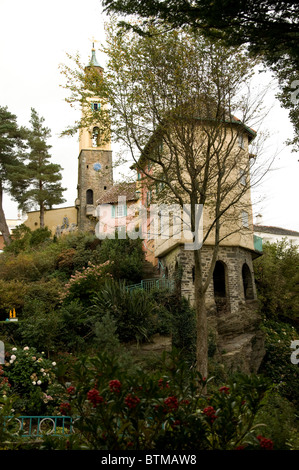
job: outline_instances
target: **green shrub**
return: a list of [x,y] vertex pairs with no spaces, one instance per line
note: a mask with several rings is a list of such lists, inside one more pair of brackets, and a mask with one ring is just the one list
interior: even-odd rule
[[125,284],[112,280],[105,283],[101,290],[93,296],[92,308],[90,309],[91,315],[90,320],[94,322],[102,319],[104,315],[109,314],[112,319],[116,322],[116,332],[121,342],[126,342],[134,340],[141,341],[148,340],[155,330],[155,315],[157,306],[150,298],[146,292],[142,290],[132,290],[130,293],[126,288]]
[[254,261],[255,280],[257,288],[258,297],[260,301],[262,313],[269,319],[295,322],[299,323],[299,292],[298,288],[299,284],[299,273],[298,269],[299,261],[299,256],[298,247],[285,240],[274,244],[266,243],[263,246],[263,256]]
[[98,252],[99,262],[104,262],[109,259],[112,263],[110,272],[114,279],[125,281],[129,284],[139,283],[142,278],[142,276],[144,257],[144,252],[142,246],[142,239],[135,239],[137,240],[130,239],[127,235],[126,239],[118,239],[116,232],[115,239],[109,239],[107,238],[102,241]]
[[49,387],[56,379],[54,367],[50,360],[45,357],[45,353],[39,353],[35,348],[25,346],[24,348],[16,347],[12,349],[2,369],[3,373],[2,377],[7,377],[11,387],[11,393],[18,397],[14,403],[15,413],[23,413],[36,416],[45,414],[47,409],[49,410],[48,403],[49,399],[47,391]]
[[268,376],[274,384],[275,384],[281,395],[285,397],[297,406],[299,405],[299,374],[298,365],[291,362],[291,355],[293,351],[291,347],[292,340],[299,340],[299,335],[294,327],[286,323],[268,320],[264,323],[263,328],[265,335],[265,342],[266,354],[260,368],[260,372]]
[[242,447],[273,449],[273,443],[265,437],[261,437],[261,427],[254,428],[254,420],[263,403],[264,397],[269,385],[262,377],[256,376],[248,377],[240,375],[224,386],[207,394],[202,393],[209,382],[201,378],[200,374],[183,362],[173,353],[169,356],[165,356],[165,368],[163,377],[159,372],[151,373],[137,367],[128,369],[118,362],[111,352],[99,354],[93,357],[80,357],[73,365],[73,382],[65,391],[65,396],[61,398],[63,406],[67,413],[81,418],[74,424],[77,434],[81,439],[81,445],[88,449],[107,450],[153,450],[161,452],[176,450],[182,451],[207,450],[230,450]]
[[18,317],[21,310],[22,311],[24,304],[24,300],[26,295],[28,291],[28,285],[19,280],[15,280],[5,281],[0,278],[0,320],[5,320],[9,315],[9,311],[14,308]]
[[61,290],[60,293],[60,298],[61,302],[69,302],[78,299],[83,305],[90,305],[93,294],[101,290],[107,278],[111,277],[109,272],[110,264],[109,260],[103,264],[95,265],[89,262],[87,268],[83,267],[83,269],[75,272]]
[[[295,442],[294,438],[297,434],[297,440],[299,437],[299,416],[296,417],[296,409],[293,404],[274,390],[267,396],[264,406],[257,415],[256,422],[264,422],[265,428],[268,437],[275,442],[277,449],[282,450],[290,450],[291,446],[290,442]],[[299,450],[299,445],[296,449]]]

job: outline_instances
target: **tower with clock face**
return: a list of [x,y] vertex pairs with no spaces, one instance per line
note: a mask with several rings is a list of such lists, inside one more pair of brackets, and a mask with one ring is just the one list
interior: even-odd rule
[[[102,103],[95,97],[90,99],[88,112],[95,116],[94,123],[87,128],[82,129],[79,136],[78,178],[76,206],[78,213],[78,231],[94,231],[97,220],[95,215],[97,202],[113,184],[112,159],[112,154],[110,140],[101,141],[101,131],[99,125],[100,112]],[[91,60],[86,70],[92,68],[93,71],[102,74],[103,70],[97,61],[94,48],[93,47]]]

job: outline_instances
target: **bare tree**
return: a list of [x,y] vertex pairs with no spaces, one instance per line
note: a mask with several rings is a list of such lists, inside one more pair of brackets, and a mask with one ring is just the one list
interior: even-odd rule
[[[253,238],[251,231],[243,227],[241,215],[242,211],[248,215],[248,226],[252,223],[250,188],[254,180],[260,179],[261,169],[257,163],[257,156],[251,156],[248,146],[257,134],[249,125],[259,109],[261,98],[249,100],[248,85],[256,63],[246,55],[242,49],[225,48],[216,42],[212,43],[195,32],[185,30],[164,32],[150,27],[147,35],[142,38],[131,31],[122,32],[115,28],[112,20],[107,29],[107,46],[103,48],[108,60],[107,66],[95,93],[102,100],[109,103],[109,121],[112,136],[130,150],[131,162],[142,175],[142,185],[149,190],[156,185],[163,189],[155,192],[155,199],[190,207],[190,230],[196,238],[198,231],[197,207],[204,206],[204,219],[203,243],[212,242],[213,254],[207,277],[203,272],[201,248],[194,249],[195,306],[197,323],[197,367],[202,376],[207,376],[208,370],[206,292],[212,277],[220,244],[227,238],[235,235]],[[71,92],[80,88],[72,86]],[[85,126],[86,121],[79,124]]]

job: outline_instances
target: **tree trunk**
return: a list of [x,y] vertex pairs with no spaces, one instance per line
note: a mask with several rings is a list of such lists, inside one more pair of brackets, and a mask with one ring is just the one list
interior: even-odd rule
[[2,183],[0,180],[0,230],[2,234],[4,241],[7,246],[11,243],[11,238],[8,226],[6,220],[3,208],[3,190]]
[[44,205],[42,202],[40,205],[40,227],[43,228],[44,228],[44,218],[45,210]]
[[197,369],[203,377],[207,378],[208,374],[208,342],[207,319],[207,314],[205,302],[205,292],[203,286],[203,278],[201,260],[201,250],[194,250],[194,261],[195,265],[194,269],[195,299],[196,323],[197,336],[196,345],[196,359]]

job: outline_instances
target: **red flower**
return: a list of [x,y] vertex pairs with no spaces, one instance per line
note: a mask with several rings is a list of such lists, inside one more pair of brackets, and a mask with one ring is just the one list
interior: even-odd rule
[[190,401],[186,399],[183,400],[182,399],[180,403],[185,405],[189,405],[190,403]]
[[100,396],[98,390],[94,388],[95,389],[91,389],[87,394],[87,399],[92,403],[94,408],[100,403],[102,403],[104,400],[102,396]]
[[213,423],[217,417],[215,413],[215,409],[211,406],[207,406],[203,411],[203,412],[210,420],[212,424],[214,424]]
[[129,394],[125,399],[125,404],[131,409],[135,408],[140,402],[140,399],[138,397],[131,394]]
[[167,382],[164,383],[164,379],[162,377],[160,380],[159,378],[158,385],[160,389],[169,388],[169,383]]
[[171,412],[177,410],[179,405],[177,398],[175,396],[171,396],[164,400],[164,405],[165,403],[166,407],[164,410],[166,412]]
[[70,413],[71,409],[71,407],[70,403],[66,402],[65,403],[61,403],[60,408],[60,410],[61,414],[66,415],[68,415]]
[[111,380],[109,383],[110,390],[111,390],[112,392],[119,393],[121,388],[121,384],[119,380]]
[[258,439],[260,443],[260,447],[263,449],[268,450],[273,450],[273,442],[271,440],[264,437],[260,435],[256,437]]
[[174,428],[177,426],[180,426],[181,425],[181,421],[180,420],[176,420],[174,421],[173,422],[171,425],[173,429]]
[[220,387],[219,391],[225,393],[225,394],[229,394],[230,393],[229,388],[230,387],[225,386],[221,386],[223,387]]
[[73,386],[71,386],[67,388],[67,392],[70,396],[71,395],[75,393],[75,387]]

